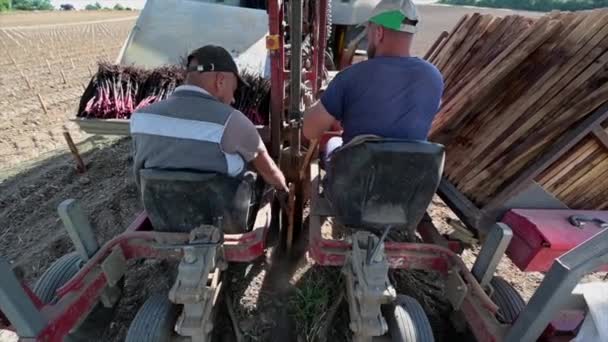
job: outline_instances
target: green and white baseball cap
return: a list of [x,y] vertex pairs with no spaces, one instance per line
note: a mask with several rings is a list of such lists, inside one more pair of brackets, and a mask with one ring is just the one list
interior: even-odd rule
[[382,0],[374,9],[368,21],[392,30],[411,33],[416,33],[419,22],[419,17],[415,6],[412,0]]

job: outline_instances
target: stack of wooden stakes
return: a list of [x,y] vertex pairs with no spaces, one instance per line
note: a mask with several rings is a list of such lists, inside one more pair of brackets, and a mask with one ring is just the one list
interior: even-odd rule
[[[541,157],[559,138],[608,101],[608,10],[595,10],[586,12],[566,13],[553,12],[539,18],[528,18],[515,15],[503,17],[475,14],[463,17],[451,33],[427,54],[427,59],[436,65],[444,76],[446,86],[441,108],[432,126],[430,140],[444,144],[447,152],[445,177],[478,206],[483,206],[512,182],[529,166]],[[542,186],[573,208],[608,209],[608,150],[596,137],[587,137],[546,170],[536,179]]]
[[608,155],[606,147],[598,142],[595,137],[587,137],[540,176],[537,180],[546,189],[566,203],[572,208],[583,209],[608,209]]

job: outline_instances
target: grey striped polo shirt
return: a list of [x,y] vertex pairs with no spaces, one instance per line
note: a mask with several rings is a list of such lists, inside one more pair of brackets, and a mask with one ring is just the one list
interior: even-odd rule
[[169,170],[186,170],[214,172],[237,176],[245,170],[245,163],[253,159],[265,148],[255,126],[241,112],[220,102],[203,89],[192,85],[185,85],[177,88],[171,96],[164,100],[139,109],[131,116],[130,129],[134,145],[134,169],[136,181],[139,185],[139,170],[151,168]]

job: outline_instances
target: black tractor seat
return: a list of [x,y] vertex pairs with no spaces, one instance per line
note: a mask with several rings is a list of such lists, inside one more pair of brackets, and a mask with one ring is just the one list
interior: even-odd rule
[[327,176],[324,182],[326,198],[337,221],[346,227],[377,230],[390,226],[394,229],[403,229],[412,234],[426,211],[440,182],[444,163],[444,146],[424,141],[419,141],[366,137],[352,142],[334,151],[326,168]]
[[254,205],[255,174],[249,173],[244,178],[240,179],[216,173],[191,172],[150,169],[140,170],[141,191],[144,207],[155,231],[176,232],[188,232],[203,225],[219,225],[225,234],[238,234],[246,232],[255,218],[256,209]]

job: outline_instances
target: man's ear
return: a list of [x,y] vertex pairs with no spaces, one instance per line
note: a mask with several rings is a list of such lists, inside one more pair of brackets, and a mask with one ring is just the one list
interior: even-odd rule
[[385,27],[378,25],[376,29],[376,37],[378,41],[378,42],[383,41],[384,37],[385,37],[386,29]]
[[217,72],[214,74],[216,75],[215,79],[215,83],[216,89],[221,89],[225,80],[224,79],[224,75],[221,74],[223,73]]

